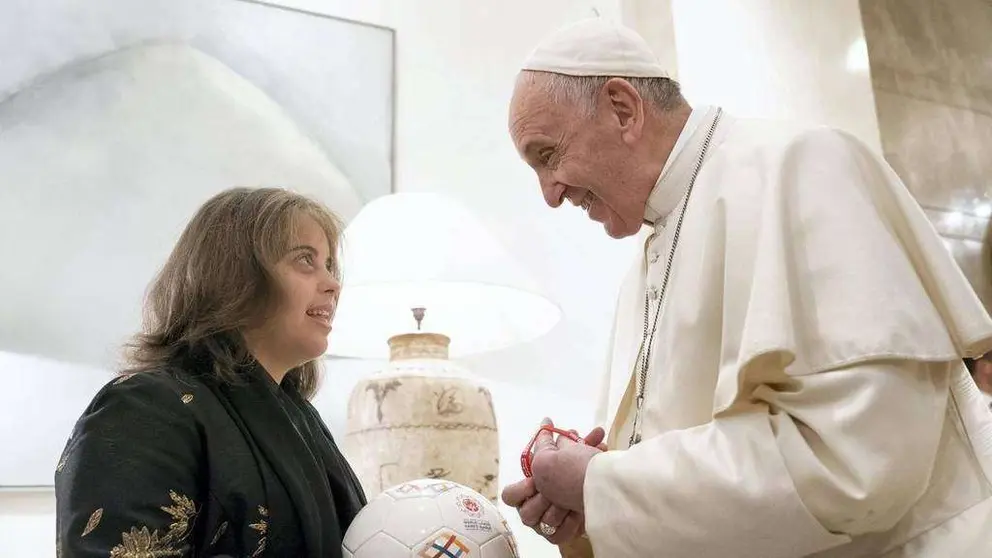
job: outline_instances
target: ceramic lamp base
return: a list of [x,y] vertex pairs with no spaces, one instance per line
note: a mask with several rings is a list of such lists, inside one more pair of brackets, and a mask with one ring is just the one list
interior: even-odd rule
[[417,333],[397,336],[390,339],[391,359],[386,368],[374,376],[357,384],[349,398],[347,431],[344,448],[370,499],[391,486],[419,478],[443,478],[472,488],[493,502],[497,502],[499,458],[497,423],[489,390],[471,377],[466,370],[447,359],[448,338],[440,334]]

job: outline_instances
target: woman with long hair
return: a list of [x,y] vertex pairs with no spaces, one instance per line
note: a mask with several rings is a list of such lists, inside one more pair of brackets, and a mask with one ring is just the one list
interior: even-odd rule
[[366,500],[361,485],[310,400],[318,387],[318,358],[325,353],[340,289],[337,248],[341,228],[338,219],[321,204],[286,190],[236,188],[215,195],[195,213],[150,289],[143,331],[129,348],[130,367],[100,390],[78,420],[56,469],[57,544],[61,557],[101,556],[126,557],[246,556],[313,557],[340,556],[342,536]]

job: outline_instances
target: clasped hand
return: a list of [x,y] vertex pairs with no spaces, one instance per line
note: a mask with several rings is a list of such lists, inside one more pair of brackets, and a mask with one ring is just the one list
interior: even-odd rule
[[[535,439],[531,467],[533,476],[505,487],[502,493],[504,503],[517,509],[521,521],[554,544],[560,544],[570,541],[584,532],[584,498],[583,487],[588,464],[595,455],[607,450],[603,442],[605,431],[598,427],[577,442],[561,435],[556,441],[551,432],[542,429]],[[542,523],[553,528],[553,535],[541,531],[538,526]],[[553,425],[550,419],[545,419],[542,425]]]

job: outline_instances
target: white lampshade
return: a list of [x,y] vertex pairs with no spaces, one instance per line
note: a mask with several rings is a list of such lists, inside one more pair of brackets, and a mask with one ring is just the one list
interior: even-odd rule
[[417,307],[427,308],[422,331],[445,334],[451,338],[450,353],[452,357],[495,350],[539,337],[551,329],[560,319],[560,308],[546,297],[535,281],[468,210],[451,200],[433,193],[400,193],[378,198],[365,206],[345,230],[342,246],[343,287],[329,348],[330,355],[366,358],[386,358],[389,354],[387,341],[390,336],[417,330],[411,309]]

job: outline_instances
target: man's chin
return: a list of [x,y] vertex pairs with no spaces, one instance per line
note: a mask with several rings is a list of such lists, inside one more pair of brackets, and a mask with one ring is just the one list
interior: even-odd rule
[[615,219],[608,219],[602,223],[604,229],[609,236],[614,239],[622,239],[637,234],[641,227],[630,227],[625,223],[619,222]]

